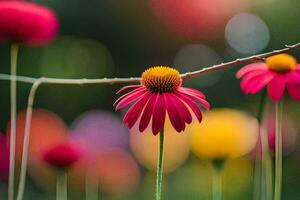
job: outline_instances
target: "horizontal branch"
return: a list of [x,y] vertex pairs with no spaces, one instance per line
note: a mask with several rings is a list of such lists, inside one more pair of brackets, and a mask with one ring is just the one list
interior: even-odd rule
[[243,58],[241,58],[231,61],[204,68],[201,69],[196,71],[191,72],[187,72],[181,75],[182,78],[185,79],[196,77],[202,74],[218,70],[224,69],[231,66],[241,63],[253,61],[260,61],[264,59],[265,58],[275,55],[283,53],[286,53],[293,50],[300,48],[300,43],[296,43],[298,44],[290,45],[285,45],[285,48],[271,51],[271,52],[264,53],[247,57]]
[[[15,79],[20,82],[28,83],[32,84],[38,81],[41,83],[58,84],[76,84],[80,85],[89,84],[111,84],[122,83],[139,82],[141,78],[140,77],[122,78],[112,78],[90,79],[85,78],[81,79],[71,79],[51,78],[43,77],[39,78],[35,78],[24,76],[13,76],[6,74],[0,74],[0,80],[10,80]],[[219,64],[208,67],[203,68],[199,70],[188,72],[181,74],[182,79],[187,79],[191,78],[196,77],[202,74],[227,68],[235,65],[241,63],[253,61],[260,61],[267,57],[282,53],[284,53],[300,48],[300,43],[292,45],[285,45],[285,48],[276,50],[269,52],[238,59],[224,63]]]

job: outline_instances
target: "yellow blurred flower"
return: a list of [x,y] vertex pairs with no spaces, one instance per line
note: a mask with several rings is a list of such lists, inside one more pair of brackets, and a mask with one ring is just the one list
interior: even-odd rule
[[205,159],[220,160],[234,158],[242,156],[246,154],[254,148],[257,140],[258,134],[258,127],[256,119],[244,113],[237,110],[222,108],[224,109],[215,109],[204,113],[203,120],[202,124],[195,123],[189,128],[189,132],[191,132],[191,140],[192,152],[198,156]]
[[[171,172],[184,163],[188,156],[190,151],[190,135],[184,132],[178,134],[172,126],[169,118],[166,118],[164,130],[165,137],[164,152],[164,172]],[[151,127],[150,125],[143,133],[139,132],[137,124],[131,129],[130,140],[130,146],[132,151],[139,163],[149,170],[154,171],[156,170],[156,168],[158,153],[159,137],[152,134]]]

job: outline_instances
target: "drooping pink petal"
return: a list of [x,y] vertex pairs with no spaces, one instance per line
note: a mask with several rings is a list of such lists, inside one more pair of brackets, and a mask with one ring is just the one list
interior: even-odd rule
[[[135,89],[131,94],[125,96],[125,98],[124,98],[120,101],[119,102],[117,105],[115,109],[116,110],[118,110],[124,107],[138,99],[145,93],[147,93],[147,90],[143,88],[137,88],[139,89]],[[119,98],[116,102],[118,102]]]
[[124,94],[121,96],[116,100],[115,101],[113,105],[114,106],[121,100],[126,97],[132,94],[141,90],[145,90],[145,88],[144,87],[141,87],[137,88],[129,92]]
[[251,79],[263,76],[264,75],[269,73],[269,71],[265,71],[259,70],[261,71],[252,71],[248,73],[243,77],[240,86],[241,84],[241,88],[245,88],[247,84],[248,85],[250,82],[251,84]]
[[267,65],[264,63],[254,63],[247,65],[240,69],[236,74],[236,76],[238,79],[242,77],[250,72],[255,71],[267,70]]
[[284,94],[285,86],[286,83],[284,75],[277,74],[269,83],[268,86],[268,94],[270,98],[274,101],[280,101]]
[[181,93],[177,93],[177,96],[187,104],[191,109],[193,111],[199,122],[199,124],[202,120],[202,116],[200,108],[198,107],[196,103],[194,103],[192,99],[189,97]]
[[176,95],[177,94],[171,94],[172,98],[173,105],[176,107],[174,108],[178,110],[180,114],[182,119],[187,123],[190,124],[192,121],[192,117],[190,112],[185,105]]
[[120,89],[115,93],[118,94],[123,91],[129,89],[141,87],[144,87],[141,85],[129,85],[125,86]]
[[150,121],[151,117],[153,113],[154,107],[156,103],[157,99],[159,95],[160,94],[154,93],[153,93],[149,99],[149,100],[145,108],[141,117],[139,127],[139,131],[142,132],[147,128]]
[[201,92],[197,90],[190,88],[179,87],[178,91],[185,93],[188,93],[193,94],[200,97],[204,99],[206,98],[204,94]]
[[287,84],[288,83],[292,83],[291,84],[297,83],[295,84],[300,84],[300,71],[298,70],[295,70],[288,72],[285,74]]
[[177,132],[180,132],[185,129],[185,125],[183,119],[182,119],[180,114],[178,110],[177,110],[173,104],[172,97],[169,93],[164,93],[165,100],[166,104],[166,108],[168,113],[169,118],[173,127],[174,127]]
[[275,74],[273,72],[269,72],[265,74],[260,76],[255,77],[249,80],[247,85],[245,86],[244,87],[244,91],[245,93],[254,94],[260,91],[261,90],[274,78]]
[[194,100],[199,102],[201,106],[202,105],[206,110],[209,110],[210,109],[210,105],[205,99],[198,96],[193,95],[193,93],[185,92],[186,93],[182,92],[177,92],[180,93],[183,95],[185,95]]
[[165,120],[166,112],[165,99],[163,95],[164,94],[159,94],[158,99],[157,98],[156,104],[154,108],[152,120],[152,131],[154,135],[158,134],[161,129],[163,128]]
[[300,84],[287,84],[287,88],[288,92],[291,97],[292,98],[297,101],[300,101]]
[[295,70],[300,71],[300,64],[297,64]]
[[128,125],[129,128],[132,128],[133,126],[140,116],[140,115],[143,110],[145,105],[148,101],[152,93],[148,92],[145,94],[136,102],[130,107],[123,119],[123,123]]

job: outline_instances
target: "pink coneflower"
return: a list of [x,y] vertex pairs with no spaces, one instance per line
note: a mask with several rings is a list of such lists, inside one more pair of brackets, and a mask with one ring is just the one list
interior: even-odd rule
[[241,69],[236,74],[237,78],[242,78],[241,85],[242,91],[246,94],[253,94],[257,93],[261,90],[267,85],[268,95],[273,101],[280,101],[284,94],[286,87],[290,96],[295,100],[300,100],[300,67],[294,57],[287,54],[281,54],[273,56],[267,58],[266,62],[254,63],[247,65]]
[[69,167],[81,158],[80,153],[78,149],[73,145],[67,142],[65,143],[59,144],[48,149],[44,152],[43,156],[43,160],[48,164],[53,167],[60,169],[64,169]]
[[19,43],[29,45],[40,45],[45,44],[49,42],[54,39],[57,34],[58,30],[58,21],[53,11],[49,8],[32,3],[20,1],[0,1],[0,41],[4,42],[5,41],[15,43]]
[[199,122],[201,122],[202,116],[199,106],[200,105],[204,106],[207,110],[211,106],[205,99],[205,95],[199,91],[194,89],[182,87],[182,80],[178,71],[172,68],[163,66],[156,66],[147,70],[142,74],[141,83],[140,85],[131,85],[121,88],[118,93],[127,89],[135,88],[134,90],[120,97],[114,104],[118,110],[134,102],[135,102],[130,108],[124,117],[123,122],[128,125],[129,129],[133,127],[135,123],[139,120],[139,129],[142,133],[147,128],[152,118],[152,131],[155,136],[163,127],[167,113],[172,125],[177,132],[185,131],[185,123],[190,124],[192,121],[191,109],[193,111]]

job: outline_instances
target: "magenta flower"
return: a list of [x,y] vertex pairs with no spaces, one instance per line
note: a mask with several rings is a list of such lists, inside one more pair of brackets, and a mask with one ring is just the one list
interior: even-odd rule
[[48,149],[44,152],[43,156],[43,160],[48,164],[53,167],[60,169],[60,168],[64,169],[69,167],[73,164],[80,159],[81,155],[80,151],[73,145],[69,143],[66,142],[66,143],[59,144]]
[[142,133],[146,129],[151,121],[153,134],[156,135],[164,127],[165,119],[168,115],[172,125],[177,132],[185,131],[185,123],[190,124],[192,121],[191,111],[193,111],[199,122],[201,122],[202,116],[199,106],[200,105],[204,106],[208,110],[210,106],[206,100],[204,94],[197,90],[189,88],[182,87],[182,80],[178,71],[170,67],[158,66],[157,67],[153,67],[147,70],[142,74],[141,83],[140,85],[131,85],[121,88],[118,93],[125,90],[134,88],[134,90],[118,98],[114,104],[117,107],[114,109],[118,110],[132,103],[134,103],[129,109],[125,116],[124,115],[123,123],[128,125],[129,129],[133,127],[135,123],[139,120],[139,129]]
[[6,138],[4,134],[0,133],[0,180],[4,180],[8,178],[9,166],[9,146],[8,146]]
[[280,54],[267,58],[265,63],[255,63],[247,65],[241,69],[236,74],[237,78],[242,78],[241,85],[242,91],[246,94],[253,94],[257,93],[261,90],[267,85],[268,95],[273,101],[280,101],[284,94],[286,88],[289,95],[295,100],[300,100],[300,67],[294,57],[287,54]]
[[32,3],[20,1],[0,1],[0,42],[7,42],[20,43],[28,45],[41,45],[45,44],[49,42],[55,38],[58,32],[58,21],[53,11],[49,8]]

